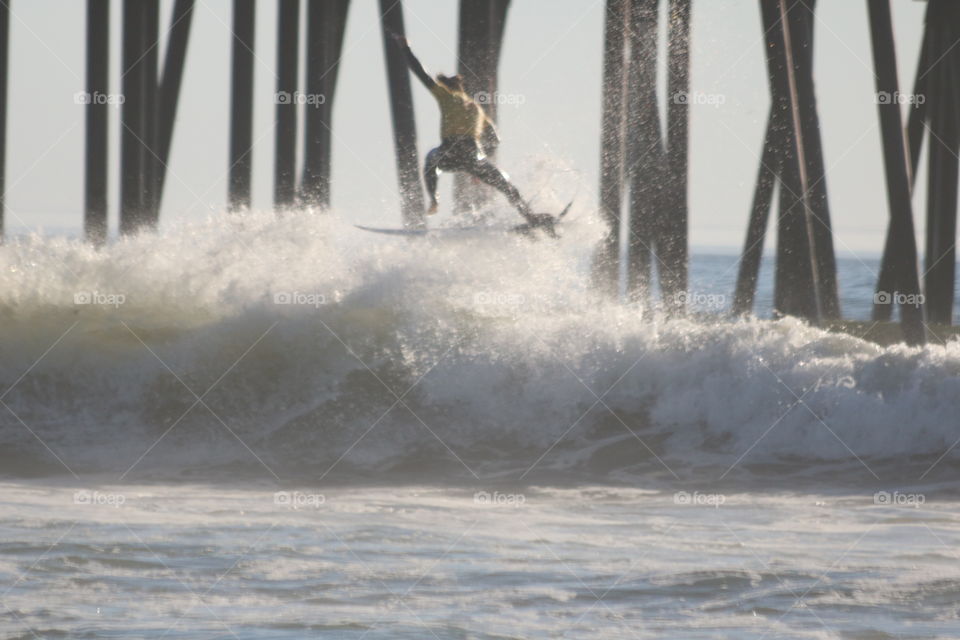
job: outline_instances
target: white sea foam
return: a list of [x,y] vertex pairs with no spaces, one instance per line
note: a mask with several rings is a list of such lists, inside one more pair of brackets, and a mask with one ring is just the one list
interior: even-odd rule
[[347,470],[517,477],[529,470],[601,474],[653,469],[665,474],[689,464],[742,465],[927,456],[935,460],[960,438],[960,345],[882,348],[849,336],[826,333],[796,321],[662,321],[599,298],[592,292],[588,263],[603,225],[584,209],[574,212],[561,242],[534,242],[502,234],[412,240],[364,233],[335,213],[223,215],[120,241],[99,250],[75,241],[44,237],[20,238],[0,247],[0,311],[5,325],[0,346],[0,374],[10,411],[0,411],[0,438],[12,471],[64,470],[54,456],[75,471],[238,469],[268,477],[301,469],[315,475]]

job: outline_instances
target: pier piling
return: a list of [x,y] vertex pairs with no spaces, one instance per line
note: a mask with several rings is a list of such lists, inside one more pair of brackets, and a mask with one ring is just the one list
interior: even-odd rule
[[[893,285],[889,291],[880,290],[875,297],[874,318],[881,317],[889,318],[894,301],[890,296],[896,291],[913,296],[913,302],[905,298],[900,308],[903,335],[906,342],[915,345],[924,344],[926,340],[924,305],[918,303],[920,290],[911,198],[911,175],[906,141],[902,127],[900,107],[897,101],[878,100],[890,217],[887,251],[893,260],[889,263],[890,274],[879,279]],[[876,80],[877,96],[898,95],[899,88],[892,22],[889,0],[867,0],[869,14]]]
[[627,69],[626,42],[630,27],[630,13],[628,9],[628,0],[607,0],[605,10],[602,98],[600,177],[600,209],[607,226],[606,233],[596,249],[593,259],[593,279],[595,288],[608,297],[614,298],[619,295],[619,258],[621,239],[621,226],[625,156],[625,131],[626,73]]
[[343,40],[350,0],[309,0],[307,16],[308,28],[306,78],[304,166],[301,188],[301,196],[304,203],[326,208],[330,206],[330,183],[332,136],[332,115]]
[[277,52],[276,73],[277,78],[276,91],[274,96],[276,121],[274,179],[274,205],[280,209],[293,206],[296,198],[296,162],[297,106],[294,98],[298,89],[300,0],[278,0]]
[[[87,38],[86,67],[86,84],[85,127],[84,230],[86,238],[95,245],[103,245],[107,236],[108,214],[108,125],[110,104],[97,98],[109,95],[109,84],[110,0],[87,0],[86,33]],[[5,100],[0,100],[0,105],[5,104]]]
[[233,5],[232,69],[231,78],[229,161],[228,168],[228,209],[235,211],[250,208],[251,201],[254,77],[255,0],[234,0]]
[[425,224],[424,194],[420,177],[419,158],[410,79],[406,61],[392,40],[390,33],[405,34],[402,4],[400,0],[380,0],[381,25],[387,71],[396,158],[401,200],[401,212],[404,226],[410,228],[423,228]]

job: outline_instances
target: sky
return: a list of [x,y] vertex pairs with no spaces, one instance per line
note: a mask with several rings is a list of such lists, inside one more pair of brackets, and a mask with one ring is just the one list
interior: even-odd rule
[[[50,233],[74,233],[82,227],[84,113],[73,97],[84,88],[85,3],[80,0],[12,0],[7,166],[7,224],[10,231],[40,230]],[[500,107],[501,146],[497,162],[516,177],[545,156],[558,171],[579,173],[589,187],[577,193],[579,207],[597,208],[604,0],[513,0],[507,23],[500,73],[500,92],[514,103]],[[693,0],[691,94],[700,97],[691,108],[690,241],[695,248],[737,248],[743,243],[769,104],[759,9],[755,0]],[[865,0],[819,0],[814,68],[837,253],[867,255],[881,252],[888,216]],[[397,225],[400,219],[386,79],[376,0],[352,0],[333,115],[332,206],[339,214],[357,222]],[[197,0],[160,224],[203,218],[222,211],[226,200],[231,4],[228,0]],[[276,2],[260,0],[257,7],[253,206],[265,209],[271,207],[276,39]],[[404,0],[407,36],[429,72],[456,71],[457,0]],[[893,0],[901,89],[909,94],[916,71],[925,2]],[[439,117],[433,98],[412,79],[421,156],[439,142]],[[110,222],[116,229],[119,109],[111,113]],[[112,1],[112,91],[118,91],[121,1]],[[162,22],[168,25],[173,1],[161,0]],[[915,202],[924,203],[922,165]],[[563,191],[562,175],[549,186]],[[924,216],[914,213],[921,234]],[[449,192],[447,177],[440,197]]]

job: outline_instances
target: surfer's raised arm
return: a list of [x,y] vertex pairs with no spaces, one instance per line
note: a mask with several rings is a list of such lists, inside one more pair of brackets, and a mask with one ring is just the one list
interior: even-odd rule
[[537,228],[543,229],[549,235],[556,237],[555,224],[563,215],[535,214],[505,173],[501,172],[485,155],[494,152],[499,144],[499,136],[496,127],[476,98],[470,96],[466,91],[463,75],[439,75],[431,77],[411,50],[408,42],[404,36],[388,30],[387,34],[404,54],[410,69],[437,100],[441,118],[441,145],[427,153],[423,174],[430,200],[426,215],[438,212],[438,179],[442,171],[464,172],[503,193],[527,223],[517,228],[524,233]]
[[394,41],[401,49],[405,54],[409,68],[424,85],[429,90],[433,91],[437,83],[427,72],[421,63],[413,53],[406,38],[392,31],[390,34]]

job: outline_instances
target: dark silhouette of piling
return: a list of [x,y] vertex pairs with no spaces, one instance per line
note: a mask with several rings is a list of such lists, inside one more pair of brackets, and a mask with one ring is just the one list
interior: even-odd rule
[[653,271],[657,273],[663,308],[671,317],[684,313],[686,308],[687,270],[687,209],[690,4],[688,0],[672,0],[668,5],[668,26],[666,60],[667,79],[666,124],[661,122],[661,98],[657,91],[660,66],[659,33],[659,2],[655,0],[632,0],[630,8],[627,126],[627,172],[630,188],[630,208],[626,289],[629,300],[643,303],[646,312],[652,311],[651,285]]
[[783,144],[782,128],[779,123],[779,111],[775,102],[771,108],[766,129],[748,226],[746,239],[740,260],[732,310],[735,315],[748,314],[753,308],[767,227],[780,168],[780,150]]
[[300,0],[278,0],[277,54],[276,71],[277,81],[275,97],[276,117],[274,184],[274,205],[279,208],[285,208],[293,205],[296,198],[296,161],[297,107],[295,97],[298,88]]
[[301,189],[303,202],[327,208],[330,203],[330,185],[332,134],[332,115],[343,40],[350,0],[310,0],[308,6],[308,26],[306,78],[304,168]]
[[840,312],[835,259],[825,180],[825,172],[813,80],[813,3],[789,5],[779,0],[761,0],[760,5],[766,44],[767,62],[772,104],[743,255],[734,298],[733,312],[745,314],[752,306],[775,177],[779,186],[780,211],[778,225],[774,304],[777,313],[802,317],[816,323],[839,317]]
[[148,7],[151,1],[125,0],[123,6],[122,27],[123,31],[122,58],[122,90],[124,101],[121,110],[121,125],[120,220],[119,224],[121,233],[135,233],[152,222],[145,195],[148,187],[146,161],[149,132],[147,120],[151,111],[146,106],[146,85],[149,75],[146,68]]
[[814,239],[816,269],[823,317],[830,320],[840,317],[840,309],[831,216],[828,201],[826,169],[821,138],[821,130],[815,92],[813,60],[816,0],[808,0],[802,4],[787,3],[791,7],[791,28],[794,56],[798,61],[794,65],[799,101],[799,112],[809,192],[807,196],[811,215],[809,219]]
[[159,0],[143,0],[144,38],[145,36],[141,87],[142,93],[143,129],[141,157],[143,177],[142,183],[141,206],[145,224],[155,228],[159,220],[158,210],[159,202],[157,191],[158,181],[158,119],[159,115],[158,92],[158,74]]
[[109,86],[109,47],[110,35],[109,14],[109,0],[88,0],[87,5],[86,102],[85,111],[86,128],[85,139],[84,226],[85,237],[98,246],[106,240],[108,219],[108,125],[110,104],[108,104]]
[[158,103],[156,145],[157,150],[155,183],[155,206],[159,212],[169,161],[173,134],[177,113],[188,44],[195,4],[194,0],[177,0],[173,8],[164,62],[158,88]]
[[688,289],[688,225],[689,130],[690,60],[691,0],[671,0],[669,4],[667,80],[667,92],[671,99],[667,102],[666,143],[666,163],[669,173],[669,180],[665,183],[666,205],[658,249],[666,277],[660,277],[664,293],[664,304],[668,312],[676,315],[684,312],[686,298],[682,294]]
[[600,209],[608,228],[594,255],[593,271],[595,288],[609,297],[615,297],[619,292],[619,260],[623,190],[623,177],[625,165],[625,114],[627,61],[626,56],[626,40],[629,30],[629,16],[627,0],[607,0],[605,13],[602,102],[600,177]]
[[[960,58],[954,45],[960,37],[960,5],[951,1],[929,0],[925,19],[925,28],[913,93],[909,98],[910,110],[906,129],[909,152],[908,177],[912,189],[915,182],[924,142],[928,142],[927,208],[924,281],[925,310],[927,321],[951,324],[954,299],[956,251],[955,247],[958,175],[960,171],[957,155],[960,150],[960,124],[957,119],[960,103],[956,81],[960,68]],[[903,252],[908,252],[892,222],[887,234],[877,290],[877,297],[897,291],[899,267],[908,259]],[[887,320],[892,316],[892,305],[874,305],[874,319]],[[884,99],[900,107],[903,97],[898,93],[883,94]]]
[[8,77],[9,55],[9,28],[10,6],[12,0],[0,3],[0,241],[3,237],[6,205],[6,150]]
[[[166,175],[192,17],[193,0],[176,0],[170,28],[162,79],[159,75],[159,2],[155,0],[126,0],[123,6],[123,35],[121,77],[123,100],[121,112],[120,233],[133,233],[145,228],[154,228],[158,224],[161,198]],[[104,113],[102,125],[105,130],[88,130],[88,153],[93,157],[106,156],[105,128],[107,117]],[[91,49],[88,53],[88,77],[93,77],[90,65],[95,65],[102,76],[96,80],[104,86],[104,95],[108,86],[106,60],[106,48],[102,54]],[[106,202],[104,198],[101,219],[105,236]],[[97,170],[88,168],[90,179],[98,179]],[[105,171],[102,179],[105,187]]]
[[255,0],[233,0],[232,72],[231,81],[228,206],[232,210],[249,209],[251,202],[253,124],[254,70]]
[[[627,296],[631,301],[644,303],[648,311],[652,310],[650,287],[654,256],[660,249],[659,242],[664,228],[665,210],[664,183],[668,179],[666,163],[666,147],[660,119],[657,85],[658,56],[658,0],[631,0],[630,9],[629,54],[627,76],[627,127],[626,158],[630,192],[628,249],[626,283]],[[657,270],[663,282],[669,275],[669,268],[658,261]]]
[[930,41],[932,65],[929,69],[925,87],[927,101],[928,157],[928,185],[925,284],[927,317],[933,323],[952,324],[956,265],[957,192],[960,175],[960,123],[957,118],[960,110],[957,81],[960,70],[960,58],[955,45],[960,36],[960,5],[950,1],[930,0],[926,28],[933,30]]
[[[924,306],[919,304],[920,284],[918,271],[911,198],[911,173],[898,100],[878,100],[890,217],[888,241],[892,243],[888,250],[893,259],[889,265],[891,271],[888,278],[900,294],[912,296],[913,300],[904,297],[901,307],[902,328],[904,339],[908,344],[924,344],[926,340]],[[878,97],[899,95],[899,86],[891,14],[889,0],[868,0],[877,92]],[[891,309],[895,301],[890,290],[877,292],[874,308]]]
[[387,71],[396,158],[400,191],[402,220],[405,227],[420,228],[424,226],[424,193],[421,185],[416,130],[413,108],[412,92],[407,64],[402,53],[393,41],[391,33],[405,35],[401,0],[380,0],[381,24]]
[[799,49],[803,36],[804,20],[781,0],[767,0],[762,2],[776,12],[776,19],[770,36],[783,43],[777,50],[782,54],[775,62],[785,92],[790,130],[790,143],[782,168],[781,206],[785,205],[779,228],[775,302],[776,309],[783,314],[800,316],[817,323],[823,320],[823,307],[816,255],[816,244],[807,160],[807,148],[804,136],[802,106],[808,97],[800,94],[802,86],[797,66],[804,63],[806,57]]

